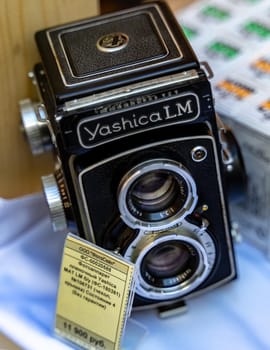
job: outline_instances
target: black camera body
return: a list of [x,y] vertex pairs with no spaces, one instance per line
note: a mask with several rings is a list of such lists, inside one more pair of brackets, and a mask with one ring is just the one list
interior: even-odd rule
[[69,229],[84,238],[133,262],[137,267],[137,285],[134,307],[169,305],[225,283],[237,277],[232,241],[230,221],[227,206],[226,172],[233,169],[226,137],[226,129],[221,126],[216,117],[210,85],[206,72],[200,65],[185,36],[166,4],[162,2],[152,2],[128,9],[40,31],[35,35],[42,61],[34,67],[32,76],[41,100],[35,104],[28,100],[21,101],[21,112],[24,125],[34,154],[47,149],[51,139],[56,157],[56,174],[43,177],[44,190],[51,210],[52,219],[55,230]]

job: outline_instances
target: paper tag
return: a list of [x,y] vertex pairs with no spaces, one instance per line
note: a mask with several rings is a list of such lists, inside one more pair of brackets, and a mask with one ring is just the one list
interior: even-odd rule
[[121,257],[113,254],[89,242],[83,240],[71,234],[67,236],[63,254],[61,271],[59,284],[56,314],[55,330],[56,334],[86,349],[116,350],[120,349],[121,341],[127,319],[129,315],[133,300],[135,287],[133,277],[135,268],[133,264],[125,260]]

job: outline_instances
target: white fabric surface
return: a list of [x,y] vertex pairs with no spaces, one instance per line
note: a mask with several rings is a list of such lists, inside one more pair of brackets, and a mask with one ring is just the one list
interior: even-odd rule
[[[67,350],[72,348],[53,337],[54,310],[55,308],[59,269],[65,235],[52,233],[46,203],[41,194],[10,200],[0,199],[0,331],[12,339],[25,350]],[[186,314],[164,320],[159,318],[155,310],[151,310],[133,313],[131,317],[145,326],[148,332],[140,342],[139,350],[164,350],[173,349],[192,350],[197,349],[204,350],[221,349],[240,350],[270,350],[270,265],[262,254],[254,248],[246,243],[240,243],[236,248],[239,276],[236,281],[188,301],[189,310]]]

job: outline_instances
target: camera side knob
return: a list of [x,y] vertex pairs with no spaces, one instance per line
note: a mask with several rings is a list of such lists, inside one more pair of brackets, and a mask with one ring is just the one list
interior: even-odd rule
[[61,194],[56,177],[52,174],[46,176],[42,176],[42,181],[44,193],[46,199],[48,204],[52,225],[54,231],[57,232],[62,231],[67,229],[67,223],[64,206]]
[[19,102],[20,111],[22,124],[22,130],[26,136],[30,146],[33,155],[38,155],[44,153],[52,149],[52,144],[50,135],[49,130],[45,116],[45,111],[40,103],[34,103],[29,99],[24,99]]

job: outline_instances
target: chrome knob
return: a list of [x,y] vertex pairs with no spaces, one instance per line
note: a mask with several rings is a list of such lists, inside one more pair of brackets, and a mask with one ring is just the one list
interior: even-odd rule
[[24,99],[19,102],[22,124],[22,129],[25,134],[27,138],[33,155],[38,155],[46,152],[52,148],[52,144],[50,135],[45,116],[45,111],[43,107],[40,103],[34,103],[29,99]]
[[41,178],[42,180],[43,188],[44,192],[49,208],[52,224],[53,229],[55,232],[62,231],[67,229],[67,222],[63,203],[62,198],[57,181],[54,175],[50,174]]

